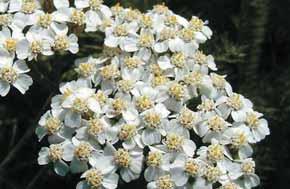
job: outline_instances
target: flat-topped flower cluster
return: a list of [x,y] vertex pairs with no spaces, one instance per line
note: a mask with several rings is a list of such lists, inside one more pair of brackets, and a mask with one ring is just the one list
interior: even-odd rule
[[[116,5],[110,8],[103,4],[103,0],[53,0],[54,11],[49,13],[41,9],[41,0],[5,0],[0,2],[0,83],[0,93],[3,97],[8,93],[11,84],[24,94],[32,83],[31,77],[26,74],[30,70],[24,62],[36,59],[39,54],[47,56],[53,55],[55,51],[68,51],[76,54],[79,48],[77,35],[69,32],[69,25],[83,26],[85,32],[101,31],[105,33],[103,53],[96,57],[86,57],[75,61],[75,69],[80,79],[60,84],[60,94],[53,97],[50,109],[41,118],[36,132],[40,141],[47,137],[50,146],[40,149],[38,161],[40,165],[52,164],[56,173],[63,176],[69,173],[81,173],[81,180],[77,185],[77,189],[117,188],[121,180],[128,183],[143,176],[148,183],[147,189],[172,189],[177,188],[210,189],[214,188],[225,189],[251,189],[259,184],[259,178],[255,173],[255,163],[251,157],[253,153],[252,145],[264,139],[269,133],[268,125],[262,114],[253,110],[252,102],[240,94],[234,93],[231,86],[226,80],[226,76],[215,73],[217,68],[213,57],[199,50],[199,46],[211,38],[212,32],[206,22],[194,16],[189,20],[175,14],[164,5],[156,5],[153,9],[143,13],[137,10]],[[200,104],[190,104],[190,99],[196,99]]]

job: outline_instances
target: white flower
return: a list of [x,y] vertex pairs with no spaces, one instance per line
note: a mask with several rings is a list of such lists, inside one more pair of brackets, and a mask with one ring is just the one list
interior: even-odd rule
[[23,33],[18,31],[11,31],[9,28],[5,27],[4,26],[0,32],[0,50],[1,54],[5,54],[3,55],[14,57],[14,54],[15,56],[17,46],[20,40],[24,38]]
[[14,86],[16,88],[23,94],[25,94],[25,93],[32,84],[33,83],[32,79],[29,75],[25,74],[30,71],[25,62],[20,60],[13,62],[13,58],[7,58],[5,59],[1,58],[3,61],[0,62],[0,95],[5,97],[8,93],[10,89],[10,85]]

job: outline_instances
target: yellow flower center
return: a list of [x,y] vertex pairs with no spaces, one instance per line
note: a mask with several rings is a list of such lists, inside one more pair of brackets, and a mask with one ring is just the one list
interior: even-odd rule
[[128,35],[128,31],[126,26],[124,24],[122,25],[117,25],[114,29],[114,33],[115,35],[120,37],[123,36],[127,36]]
[[146,33],[141,33],[141,35],[139,37],[139,44],[141,47],[145,47],[147,48],[151,47],[154,42],[154,36],[152,34]]
[[225,87],[226,81],[224,77],[225,76],[221,76],[217,74],[212,74],[211,78],[214,86],[219,89],[223,89]]
[[173,15],[169,16],[167,16],[165,22],[165,24],[172,26],[176,25],[178,22],[177,21],[177,17]]
[[34,12],[37,7],[37,5],[35,1],[36,0],[23,0],[23,3],[21,8],[22,12],[27,13],[25,14],[30,14]]
[[194,71],[194,72],[191,73],[187,75],[185,75],[184,80],[183,78],[185,84],[188,85],[200,85],[202,81],[202,74],[199,72]]
[[17,40],[12,38],[8,38],[10,39],[6,39],[6,41],[4,43],[4,47],[5,47],[7,51],[11,52],[15,52],[16,50]]
[[119,134],[119,138],[122,140],[126,140],[130,139],[134,136],[136,135],[137,129],[136,125],[128,124],[126,124],[122,126],[120,131]]
[[112,104],[112,106],[115,111],[115,113],[119,114],[124,110],[126,109],[126,102],[120,98],[118,98],[114,100]]
[[259,126],[259,120],[258,116],[254,113],[247,113],[246,120],[247,126],[253,129],[257,129]]
[[42,42],[40,41],[33,41],[31,44],[30,48],[33,54],[37,54],[41,53],[42,49]]
[[155,167],[159,167],[161,165],[162,161],[162,154],[159,152],[149,152],[147,159],[147,162],[146,162],[148,166]]
[[156,184],[158,188],[159,189],[173,189],[174,187],[174,183],[170,176],[171,175],[167,175],[159,177],[157,181],[156,180]]
[[191,176],[193,177],[197,175],[199,170],[199,166],[195,161],[191,159],[192,160],[188,160],[185,165],[185,172]]
[[236,110],[240,110],[243,106],[242,99],[241,100],[241,95],[237,94],[233,94],[233,95],[229,97],[227,103],[228,105]]
[[103,0],[89,0],[89,5],[92,10],[98,10],[100,6],[103,2]]
[[216,182],[219,178],[221,175],[222,174],[220,169],[217,167],[208,166],[206,169],[205,174],[205,179],[206,177],[207,181],[212,182]]
[[106,66],[105,66],[102,68],[100,73],[102,77],[106,80],[110,80],[115,78],[119,76],[120,74],[120,72],[117,66],[113,65],[108,65]]
[[80,113],[87,113],[89,111],[87,103],[87,101],[83,99],[77,98],[76,98],[73,103],[73,108],[72,106],[73,111]]
[[126,21],[131,22],[139,19],[141,13],[137,10],[133,10],[131,9],[127,11],[124,18],[125,18]]
[[161,76],[163,74],[163,70],[160,68],[158,64],[151,64],[150,67],[151,74],[152,73],[156,76]]
[[82,142],[75,148],[74,153],[75,157],[76,157],[80,160],[88,160],[89,156],[90,157],[93,150],[90,144],[86,142]]
[[237,184],[229,182],[230,183],[227,183],[220,188],[222,189],[238,189],[238,188]]
[[10,84],[14,83],[17,80],[18,76],[17,72],[13,68],[9,66],[8,68],[8,66],[6,67],[0,68],[0,79],[5,81],[9,83]]
[[87,131],[90,135],[95,136],[96,136],[101,133],[103,132],[104,128],[102,122],[98,119],[90,119],[88,122],[88,126]]
[[210,130],[217,132],[221,132],[226,126],[226,121],[225,123],[224,119],[219,116],[216,115],[212,117],[208,120],[208,125]]
[[81,11],[77,10],[73,10],[71,17],[71,22],[79,26],[83,25],[85,21],[85,14]]
[[194,59],[197,64],[205,64],[207,60],[207,56],[201,51],[197,51],[194,56]]
[[39,16],[38,19],[38,24],[42,27],[47,28],[51,25],[52,21],[52,15],[48,13],[46,13],[44,14]]
[[171,58],[171,63],[177,67],[178,68],[182,68],[184,67],[186,62],[186,58],[184,54],[180,52],[178,53],[174,53]]
[[215,161],[223,160],[224,158],[224,151],[222,146],[218,144],[213,144],[209,146],[208,149],[208,154],[207,154],[209,159]]
[[129,68],[129,69],[133,69],[138,67],[141,63],[140,59],[139,59],[135,57],[126,57],[124,61],[125,66]]
[[193,17],[190,21],[190,27],[192,30],[197,32],[202,31],[203,25],[204,27],[204,22],[200,19],[196,17]]
[[168,92],[171,97],[175,98],[175,99],[180,101],[181,100],[185,97],[185,91],[184,86],[178,83],[176,83],[172,84],[169,88],[169,91]]
[[143,15],[141,21],[141,25],[146,28],[151,28],[153,24],[153,21],[151,16],[147,15]]
[[88,77],[92,75],[95,69],[95,65],[91,63],[80,63],[77,69],[77,70],[81,76],[86,77]]
[[49,135],[52,135],[59,131],[60,127],[61,129],[62,123],[58,118],[51,117],[47,119],[46,122],[45,127]]
[[183,143],[184,139],[183,137],[178,135],[174,133],[169,133],[166,137],[165,143],[167,147],[170,151],[175,151],[180,150],[181,147]]
[[121,148],[117,150],[114,155],[115,159],[115,162],[121,167],[123,167],[128,168],[130,163],[131,159],[130,155],[128,151],[122,148]]
[[209,99],[205,99],[200,105],[198,105],[197,109],[202,111],[206,112],[214,110],[215,105],[213,100]]
[[95,97],[100,104],[103,105],[105,104],[108,98],[107,96],[103,91],[99,90],[95,95]]
[[195,34],[193,30],[189,28],[185,28],[181,30],[179,35],[181,38],[182,39],[185,41],[190,41],[194,39],[195,38]]
[[7,26],[11,23],[12,19],[12,16],[9,14],[4,14],[0,15],[0,26]]
[[166,76],[160,75],[158,76],[154,76],[153,81],[152,79],[152,83],[153,87],[154,87],[166,84],[169,80]]
[[242,167],[242,171],[246,174],[251,174],[255,173],[255,166],[254,162],[250,161],[245,162],[243,163],[241,169]]
[[170,28],[165,28],[161,30],[160,35],[160,40],[166,40],[174,38],[176,35],[176,31],[174,29]]
[[97,169],[92,169],[88,171],[87,171],[85,175],[85,178],[87,182],[91,187],[91,189],[96,189],[100,187],[103,181],[103,176],[101,171]]
[[185,128],[190,129],[192,128],[194,123],[197,119],[197,117],[193,112],[186,108],[184,108],[181,112],[178,118],[179,123]]
[[131,91],[132,90],[134,86],[134,82],[131,80],[122,80],[118,81],[118,86],[122,91],[127,93]]
[[152,129],[158,128],[159,127],[161,123],[161,119],[160,115],[155,112],[147,112],[144,117],[144,121],[146,125],[147,126]]
[[243,132],[238,132],[237,134],[236,132],[232,138],[232,145],[235,147],[239,147],[246,144],[247,142],[247,137],[245,133]]
[[61,146],[62,145],[56,144],[51,144],[49,148],[49,153],[48,155],[50,160],[54,162],[57,161],[61,160],[63,155],[64,150],[63,149]]
[[144,111],[153,107],[154,104],[148,96],[141,96],[137,98],[136,101],[136,105],[139,111]]
[[69,47],[69,40],[67,36],[56,36],[54,43],[54,49],[57,50],[67,50]]

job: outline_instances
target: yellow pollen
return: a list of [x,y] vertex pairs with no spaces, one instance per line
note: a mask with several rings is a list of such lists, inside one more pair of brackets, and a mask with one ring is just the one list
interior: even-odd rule
[[205,179],[206,177],[207,181],[212,182],[212,183],[217,181],[221,175],[222,174],[220,169],[217,167],[208,166],[206,169],[205,174]]
[[159,189],[171,189],[175,188],[174,183],[170,176],[171,175],[167,175],[159,177],[157,181],[156,180],[156,184],[158,188]]
[[34,12],[37,7],[37,5],[35,1],[36,0],[23,0],[23,3],[21,8],[22,12],[27,13],[25,14],[30,14]]
[[106,80],[109,80],[119,77],[120,73],[120,72],[117,66],[113,65],[109,65],[105,66],[102,68],[100,73],[102,77]]
[[82,142],[75,148],[74,153],[75,157],[79,158],[78,159],[83,161],[84,160],[88,160],[89,156],[90,157],[93,150],[90,144],[86,142]]
[[161,123],[161,119],[160,115],[155,112],[147,112],[144,117],[144,121],[146,125],[147,126],[152,129],[158,128],[159,127]]
[[92,75],[93,74],[95,69],[95,65],[91,63],[80,63],[77,69],[78,73],[82,76],[84,77],[88,77]]
[[134,82],[131,80],[122,80],[118,81],[118,86],[122,91],[127,93],[131,91],[132,90],[134,86]]
[[7,26],[11,23],[12,19],[12,16],[9,14],[1,14],[0,17],[0,26]]
[[227,103],[228,105],[236,110],[240,110],[243,106],[242,99],[241,100],[241,95],[237,94],[234,94],[228,98]]
[[137,134],[136,131],[137,133],[137,129],[136,125],[128,124],[126,124],[122,126],[120,131],[119,134],[119,138],[122,140],[128,140],[130,139]]
[[203,25],[204,27],[204,22],[200,19],[196,17],[192,17],[192,19],[190,21],[190,27],[192,30],[197,32],[202,31]]
[[246,120],[247,126],[251,128],[252,129],[257,129],[259,126],[259,120],[258,116],[254,113],[247,113],[246,118]]
[[69,40],[67,36],[56,36],[54,43],[54,49],[57,50],[66,50],[68,49],[70,44],[69,45]]
[[62,99],[64,100],[71,95],[73,94],[71,93],[73,93],[71,89],[67,88],[66,88],[63,93]]
[[214,86],[219,89],[223,89],[225,87],[226,81],[224,76],[221,76],[217,74],[213,73],[211,77],[212,81]]
[[90,135],[95,136],[96,136],[101,133],[103,132],[104,128],[102,122],[98,119],[90,119],[88,122],[88,126],[87,131]]
[[89,0],[89,5],[92,10],[98,10],[100,6],[103,2],[103,0]]
[[0,68],[0,79],[5,81],[9,83],[10,84],[14,83],[17,80],[18,76],[17,72],[12,67],[8,66],[6,67]]
[[207,60],[207,56],[201,51],[197,51],[194,56],[194,59],[197,64],[205,64]]
[[133,10],[131,9],[127,11],[124,18],[126,19],[124,20],[131,22],[139,19],[139,18],[141,14],[138,10]]
[[95,95],[95,97],[100,104],[103,105],[107,102],[108,97],[107,96],[103,91],[99,90]]
[[185,28],[181,30],[179,35],[183,40],[188,42],[194,39],[195,38],[195,34],[193,30],[189,28]]
[[181,100],[185,97],[185,91],[184,86],[178,83],[176,83],[172,84],[169,88],[169,91],[168,92],[171,97],[175,98],[175,99],[180,101]]
[[218,144],[213,144],[209,146],[208,147],[208,153],[207,155],[210,160],[216,161],[223,160],[224,158],[224,151],[222,146]]
[[73,103],[73,108],[72,106],[73,111],[80,113],[87,113],[89,111],[86,100],[78,98],[76,98]]
[[90,170],[86,172],[85,177],[85,178],[87,182],[91,187],[91,189],[95,189],[99,188],[102,184],[103,180],[103,176],[101,171],[97,169],[90,169]]
[[173,15],[172,16],[168,16],[166,19],[165,23],[168,25],[171,25],[172,26],[177,24],[178,22],[177,21],[177,17]]
[[148,96],[141,96],[137,98],[136,101],[136,105],[139,111],[144,111],[153,107],[154,104]]
[[139,59],[135,57],[126,57],[124,60],[124,62],[125,66],[129,68],[129,69],[133,69],[138,67],[141,63],[140,59]]
[[81,11],[77,10],[73,10],[71,17],[71,22],[79,26],[83,25],[85,21],[85,14]]
[[9,50],[10,54],[11,52],[15,52],[16,50],[17,40],[12,38],[8,38],[10,39],[6,39],[5,43],[4,41],[4,46],[8,52]]
[[128,35],[128,31],[126,26],[124,25],[117,25],[114,29],[114,34],[117,36],[122,37],[123,35],[123,37]]
[[38,24],[42,27],[47,28],[51,25],[52,21],[52,15],[48,13],[46,13],[44,14],[39,16],[38,19]]
[[154,87],[166,84],[169,80],[166,76],[161,75],[159,76],[155,76],[152,81],[152,83],[153,87]]
[[121,3],[117,3],[115,6],[111,7],[112,12],[114,15],[118,15],[123,12],[124,8],[119,4]]
[[47,119],[46,122],[45,127],[49,135],[52,135],[59,131],[60,127],[61,129],[62,123],[58,118],[51,117]]
[[120,98],[115,99],[112,103],[112,106],[115,111],[115,113],[120,114],[126,107],[126,102]]
[[30,48],[33,54],[37,54],[41,53],[42,49],[42,42],[40,41],[33,41],[31,44]]
[[182,68],[184,67],[186,62],[186,58],[184,54],[182,53],[176,53],[172,55],[171,59],[171,63],[177,67],[178,68]]
[[225,129],[226,125],[226,123],[223,118],[222,118],[219,116],[216,115],[212,117],[208,120],[208,125],[210,130],[217,132],[220,132]]
[[141,33],[140,37],[139,35],[139,40],[138,42],[141,47],[143,47],[150,48],[154,42],[154,36],[152,34],[146,33]]
[[215,106],[214,101],[210,99],[206,99],[199,105],[198,105],[197,109],[202,111],[206,112],[214,110]]
[[62,145],[56,144],[51,144],[49,148],[49,153],[48,155],[50,160],[54,162],[61,160],[63,155],[64,150],[63,149],[61,146]]
[[166,40],[174,38],[176,35],[176,31],[174,29],[170,28],[165,28],[161,30],[160,35],[160,40]]
[[202,74],[199,72],[198,72],[195,71],[187,75],[185,75],[184,80],[183,78],[185,84],[187,85],[191,85],[195,86],[196,85],[200,85],[202,81]]
[[239,147],[246,144],[247,142],[247,137],[245,133],[243,132],[237,132],[239,133],[235,133],[235,134],[232,138],[232,145],[235,147]]
[[184,108],[181,112],[178,119],[179,123],[185,128],[190,129],[192,129],[194,123],[197,119],[197,117],[193,112],[186,108]]
[[152,73],[156,76],[161,76],[163,74],[163,70],[160,68],[158,64],[151,64],[150,67],[151,74]]
[[159,152],[149,152],[147,159],[147,162],[146,162],[148,166],[155,167],[159,167],[161,165],[162,161],[162,154]]
[[243,163],[241,167],[243,172],[246,174],[251,174],[255,173],[255,163],[252,161],[247,161]]
[[128,168],[130,164],[131,159],[130,155],[128,151],[122,148],[121,148],[117,150],[114,155],[115,159],[115,162],[121,167],[123,167]]
[[183,137],[178,135],[174,133],[169,133],[166,137],[165,143],[167,147],[170,151],[176,151],[180,150],[181,147],[183,143],[184,139]]
[[187,161],[185,165],[185,172],[191,176],[193,177],[197,175],[199,170],[199,165],[193,160],[191,159]]
[[230,183],[227,183],[220,188],[222,189],[238,189],[238,188],[237,184],[229,182]]
[[152,17],[148,15],[142,15],[141,23],[143,27],[149,28],[152,27],[153,23]]

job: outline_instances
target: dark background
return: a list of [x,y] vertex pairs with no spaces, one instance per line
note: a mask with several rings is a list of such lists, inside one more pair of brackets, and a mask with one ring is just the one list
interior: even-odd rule
[[[290,146],[289,142],[290,132],[290,62],[289,58],[290,52],[290,0],[169,0],[165,1],[145,0],[118,1],[125,6],[138,8],[143,11],[151,8],[153,4],[164,2],[174,11],[188,18],[192,15],[198,16],[205,20],[209,20],[209,25],[214,32],[213,39],[202,46],[205,52],[215,55],[219,73],[226,74],[234,89],[252,100],[257,110],[264,113],[269,123],[271,134],[263,141],[255,146],[254,158],[257,163],[257,171],[263,183],[257,188],[270,189],[280,189],[289,188],[290,184]],[[0,98],[0,189],[44,189],[59,188],[74,189],[80,175],[61,177],[56,175],[47,166],[41,167],[37,165],[37,155],[40,148],[45,143],[38,143],[34,131],[40,116],[48,109],[51,97],[58,92],[58,83],[74,78],[75,74],[71,70],[75,58],[99,52],[102,47],[101,35],[96,34],[80,34],[81,52],[77,55],[59,54],[50,58],[41,57],[38,62],[30,64],[34,84],[27,94],[23,96],[14,89],[4,98]],[[130,188],[137,187],[142,189],[147,187],[142,180],[119,188]],[[117,1],[105,1],[110,6]]]

